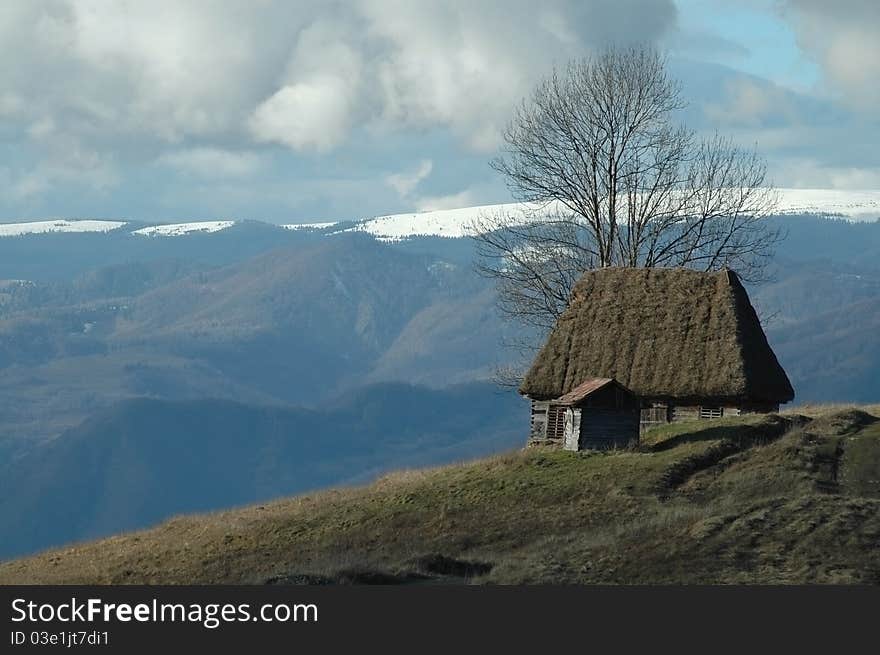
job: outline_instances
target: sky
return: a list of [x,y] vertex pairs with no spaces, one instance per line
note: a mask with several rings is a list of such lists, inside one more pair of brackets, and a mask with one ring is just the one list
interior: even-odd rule
[[880,189],[880,4],[872,0],[617,0],[345,0],[187,0],[3,0],[0,9],[0,222],[65,216],[167,221],[232,218],[285,223],[360,218],[391,213],[504,202],[511,197],[502,179],[488,167],[513,108],[552,67],[610,44],[649,43],[663,51],[689,105],[678,118],[701,133],[720,133],[757,149],[767,159],[772,182],[779,187]]

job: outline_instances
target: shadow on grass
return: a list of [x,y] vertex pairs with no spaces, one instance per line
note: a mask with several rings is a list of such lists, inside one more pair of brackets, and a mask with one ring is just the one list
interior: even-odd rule
[[647,447],[648,452],[661,452],[676,448],[684,444],[713,441],[729,441],[741,446],[765,443],[776,440],[792,428],[801,427],[810,421],[807,417],[796,415],[782,417],[772,413],[757,424],[748,424],[736,423],[705,427],[695,431],[679,434]]
[[270,585],[401,585],[424,584],[465,584],[477,577],[488,574],[493,569],[493,564],[486,562],[461,560],[436,553],[419,557],[411,563],[411,570],[392,572],[360,567],[350,567],[328,574],[294,574],[275,576],[267,579],[264,583]]

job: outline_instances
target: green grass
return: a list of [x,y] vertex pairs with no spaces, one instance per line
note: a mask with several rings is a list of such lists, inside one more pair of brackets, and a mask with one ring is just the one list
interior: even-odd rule
[[[664,426],[648,432],[637,449],[595,453],[574,453],[535,448],[450,467],[394,473],[366,487],[338,489],[215,514],[176,518],[152,529],[0,564],[0,583],[262,583],[268,581],[363,581],[369,578],[413,582],[469,581],[495,583],[880,583],[880,423],[867,414],[846,409],[813,416],[756,416]],[[453,562],[461,572],[437,571],[436,562]]]
[[846,492],[855,496],[880,498],[880,423],[876,423],[857,434],[846,438],[842,460],[842,471],[840,475],[841,481]]

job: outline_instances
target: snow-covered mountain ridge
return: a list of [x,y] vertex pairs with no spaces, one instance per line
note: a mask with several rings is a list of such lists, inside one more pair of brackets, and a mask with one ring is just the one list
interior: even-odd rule
[[[446,210],[441,210],[383,216],[363,220],[351,229],[367,232],[382,240],[395,241],[415,236],[461,237],[470,234],[473,221],[484,214],[522,212],[525,206],[517,203],[507,203]],[[793,215],[804,214],[837,217],[855,221],[880,220],[880,191],[859,191],[816,189],[778,189],[777,215]]]
[[[473,221],[481,216],[498,212],[511,213],[522,212],[528,206],[516,203],[499,204],[386,215],[366,218],[344,227],[339,231],[363,231],[385,241],[397,241],[419,236],[459,238],[471,234]],[[838,217],[855,221],[867,221],[880,219],[880,191],[867,191],[820,189],[784,189],[778,189],[779,200],[776,213],[781,215],[804,214]],[[81,219],[57,219],[26,222],[0,223],[0,237],[53,233],[102,232],[121,231],[128,221]],[[221,232],[240,222],[231,220],[185,222],[170,224],[157,224],[132,230],[130,234],[142,237],[171,237],[198,233],[202,234]],[[279,227],[291,230],[330,230],[342,223],[336,222],[283,224]]]

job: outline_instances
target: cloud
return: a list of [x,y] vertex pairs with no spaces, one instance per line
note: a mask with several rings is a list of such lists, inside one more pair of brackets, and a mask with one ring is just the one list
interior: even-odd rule
[[85,187],[92,192],[105,193],[120,182],[120,173],[111,158],[86,148],[72,145],[62,157],[49,158],[31,167],[4,168],[4,188],[11,197],[21,200],[28,200],[55,189],[60,185],[72,184]]
[[401,198],[408,198],[420,183],[429,176],[433,168],[433,162],[429,159],[425,159],[420,162],[415,170],[408,172],[389,175],[385,178],[386,184],[395,190]]
[[746,147],[754,146],[767,160],[770,181],[779,186],[852,189],[877,188],[880,170],[880,133],[872,117],[854,109],[839,99],[819,92],[797,91],[756,76],[746,74],[721,64],[691,61],[684,66],[675,61],[676,72],[685,82],[685,92],[692,103],[681,119],[704,135],[717,132]]
[[429,211],[454,209],[485,204],[490,204],[499,202],[497,194],[494,201],[487,202],[486,198],[493,198],[492,184],[482,183],[472,183],[461,190],[449,193],[431,194],[425,194],[414,198],[415,211]]
[[721,61],[742,59],[750,55],[750,51],[746,46],[713,31],[703,30],[682,27],[671,33],[664,39],[663,44],[670,50],[680,55],[713,61]]
[[249,126],[256,139],[262,142],[276,142],[298,150],[314,149],[320,152],[325,152],[339,145],[347,135],[351,123],[348,94],[344,81],[336,77],[327,75],[283,87],[257,107],[250,119]]
[[[551,64],[579,54],[608,39],[657,41],[676,21],[673,1],[549,0],[538,8],[525,0],[449,3],[360,0],[343,4],[312,2],[239,2],[232,0],[155,0],[149,3],[73,0],[4,3],[0,10],[0,55],[17,65],[0,68],[0,86],[5,92],[0,108],[23,106],[31,116],[64,117],[65,129],[105,141],[113,134],[178,143],[190,137],[237,138],[243,134],[296,149],[325,151],[343,143],[354,124],[367,124],[378,130],[448,126],[472,147],[488,149],[512,105]],[[639,21],[626,20],[638,6]]]
[[71,184],[84,186],[93,191],[104,193],[119,183],[120,175],[113,153],[100,150],[78,135],[62,129],[63,125],[48,117],[43,117],[28,123],[22,132],[31,153],[31,157],[14,160],[11,166],[5,167],[9,194],[20,199],[29,199],[50,191],[58,185]]
[[299,32],[279,88],[259,105],[249,120],[250,131],[258,140],[281,143],[297,150],[329,151],[343,142],[356,124],[378,133],[403,129],[422,130],[440,126],[451,129],[469,148],[487,153],[498,145],[500,132],[513,106],[553,64],[584,53],[605,40],[655,41],[673,25],[676,11],[670,0],[654,0],[640,5],[645,22],[631,23],[628,30],[619,29],[632,2],[552,0],[538,8],[523,0],[469,4],[364,0],[348,5],[352,10],[332,20],[323,15]]
[[719,85],[722,90],[721,98],[712,98],[703,105],[707,118],[713,123],[734,126],[759,126],[771,124],[776,125],[800,121],[796,94],[767,81],[745,76],[739,76],[723,80]]
[[[147,3],[96,2],[49,0],[29,3],[4,3],[0,34],[0,52],[7,58],[14,58],[17,66],[0,70],[0,86],[22,96],[31,114],[67,115],[68,129],[82,133],[142,135],[173,142],[190,135],[213,135],[236,129],[253,104],[253,99],[272,83],[264,71],[282,66],[288,50],[272,44],[284,34],[277,28],[272,28],[259,4],[251,11],[240,3],[217,4],[200,0],[183,3],[163,0]],[[285,22],[290,16],[277,16]]]
[[439,125],[451,128],[468,147],[481,152],[491,152],[500,142],[500,133],[513,107],[551,67],[608,42],[656,41],[674,26],[677,11],[671,2],[647,2],[595,0],[591,2],[553,1],[536,4],[522,0],[503,2],[459,3],[365,2],[363,8],[367,32],[380,56],[374,58],[370,72],[375,81],[368,86],[380,90],[375,102],[382,123],[420,128]]
[[254,152],[239,152],[209,147],[197,147],[186,149],[178,149],[163,154],[157,159],[157,163],[187,174],[205,178],[231,178],[252,176],[262,168],[262,159]]
[[781,5],[781,13],[791,24],[795,32],[799,47],[819,64],[829,90],[837,95],[844,103],[862,110],[873,111],[880,107],[880,86],[876,83],[880,75],[880,40],[877,35],[880,22],[880,5],[874,0],[840,0],[836,2],[827,2],[823,0],[785,0]]
[[803,188],[826,188],[856,190],[872,190],[880,188],[880,167],[866,168],[842,165],[838,166],[819,162],[812,158],[795,157],[781,160],[777,164],[775,173],[787,179],[787,186]]
[[[495,148],[512,108],[551,67],[609,42],[658,42],[675,27],[677,13],[673,0],[548,0],[538,5],[528,0],[489,0],[473,3],[440,3],[429,0],[354,0],[345,3],[219,0],[120,2],[109,0],[24,0],[0,3],[0,58],[15,65],[0,66],[0,148],[6,154],[4,180],[22,197],[44,196],[46,207],[81,206],[75,189],[115,194],[116,206],[143,206],[143,180],[178,170],[203,180],[245,178],[258,167],[254,152],[272,149],[273,163],[284,153],[294,157],[291,170],[318,178],[355,179],[359,190],[383,187],[383,172],[418,166],[427,142],[436,171],[442,156],[449,161],[484,157]],[[452,188],[485,181],[440,179],[433,175],[420,183]],[[210,195],[201,183],[167,196],[181,199],[186,192]],[[65,184],[70,197],[51,194]],[[443,192],[419,187],[418,192],[443,196]],[[399,191],[387,186],[385,203]],[[466,175],[460,165],[447,178]],[[11,200],[0,200],[3,207],[16,209]],[[325,197],[335,208],[340,199]]]
[[356,102],[362,88],[361,81],[364,55],[356,50],[350,39],[352,30],[344,20],[338,23],[320,19],[300,32],[292,55],[286,66],[282,86],[256,107],[248,122],[251,133],[258,141],[279,143],[296,150],[312,150],[325,153],[343,143],[356,118],[356,109],[363,104]]

